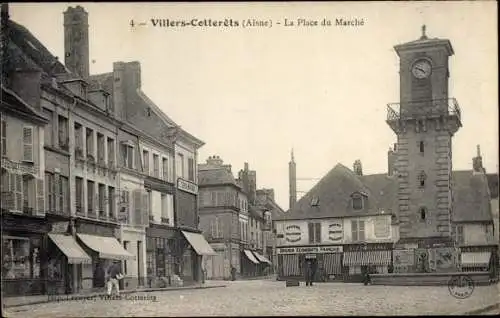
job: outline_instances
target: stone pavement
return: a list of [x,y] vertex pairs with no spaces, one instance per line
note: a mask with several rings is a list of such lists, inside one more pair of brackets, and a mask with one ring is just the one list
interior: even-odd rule
[[465,299],[457,299],[451,296],[446,286],[365,286],[361,284],[333,283],[318,283],[313,286],[285,287],[285,282],[266,280],[253,280],[251,281],[229,281],[226,288],[187,290],[180,290],[165,292],[135,293],[124,296],[120,299],[93,299],[56,302],[11,308],[4,310],[8,317],[45,317],[120,316],[247,316],[280,315],[332,315],[337,316],[348,315],[447,315],[467,312],[475,308],[484,308],[499,301],[498,285],[478,286],[470,297]]
[[[103,288],[103,291],[97,292],[89,292],[80,294],[68,295],[56,295],[52,296],[46,295],[22,296],[10,297],[2,297],[2,306],[5,308],[22,306],[27,305],[32,305],[56,301],[59,301],[63,298],[77,298],[79,299],[97,297],[103,295],[107,295]],[[121,293],[123,294],[140,293],[158,291],[184,290],[191,289],[226,287],[223,281],[208,281],[204,284],[199,284],[182,287],[151,288],[146,288],[131,290],[122,290]]]

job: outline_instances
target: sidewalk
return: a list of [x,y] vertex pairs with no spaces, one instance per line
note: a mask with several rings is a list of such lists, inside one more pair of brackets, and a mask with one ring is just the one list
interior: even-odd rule
[[[66,297],[80,298],[104,296],[107,292],[103,291],[66,295],[41,295],[29,296],[7,297],[2,298],[3,308],[17,307],[28,305],[32,305],[58,301],[58,299]],[[146,288],[130,290],[121,290],[119,294],[125,294],[145,292],[165,291],[182,290],[198,289],[219,288],[227,286],[220,281],[206,281],[205,284],[199,284],[181,287],[152,288]]]

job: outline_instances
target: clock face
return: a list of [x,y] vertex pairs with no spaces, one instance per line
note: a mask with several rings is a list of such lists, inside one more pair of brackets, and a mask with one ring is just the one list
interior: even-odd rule
[[427,60],[420,60],[416,62],[415,62],[412,68],[412,73],[415,77],[419,79],[423,79],[429,77],[431,73],[432,69],[432,67],[429,61]]

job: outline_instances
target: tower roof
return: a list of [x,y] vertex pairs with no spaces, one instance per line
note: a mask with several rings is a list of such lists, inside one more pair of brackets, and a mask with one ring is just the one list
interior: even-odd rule
[[453,55],[454,51],[450,41],[447,39],[429,38],[426,33],[426,27],[424,24],[422,27],[422,34],[419,39],[394,46],[395,51],[397,52],[398,56],[400,56],[400,53],[408,51],[427,50],[438,47],[444,47],[446,50],[449,56]]

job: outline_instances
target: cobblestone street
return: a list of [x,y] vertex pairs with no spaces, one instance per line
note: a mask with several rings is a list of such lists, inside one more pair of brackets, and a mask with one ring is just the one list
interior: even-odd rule
[[[464,313],[476,308],[484,307],[499,301],[498,285],[476,287],[471,297],[461,300],[451,296],[446,286],[441,287],[365,286],[358,284],[326,283],[311,286],[285,287],[285,282],[267,281],[245,281],[227,282],[226,288],[143,293],[124,295],[122,300],[101,300],[103,299],[64,301],[5,309],[8,317],[38,317],[125,316],[198,316],[217,315],[222,316],[299,315],[408,315],[451,314]],[[145,299],[130,299],[142,297]]]

